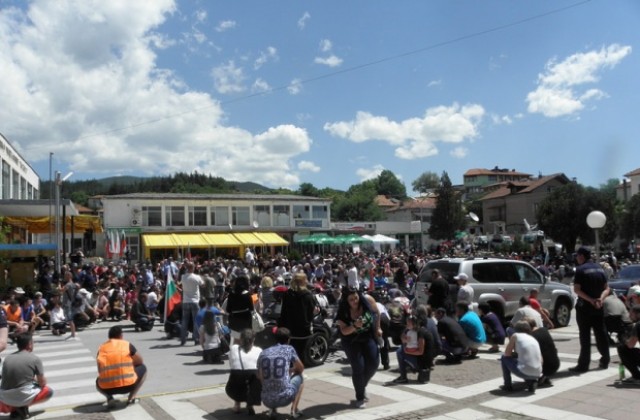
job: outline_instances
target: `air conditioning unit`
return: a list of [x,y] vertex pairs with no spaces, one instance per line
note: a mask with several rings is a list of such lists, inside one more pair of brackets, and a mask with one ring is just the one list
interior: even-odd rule
[[135,219],[135,218],[131,220],[130,225],[136,227],[134,226],[139,226],[141,225],[141,221],[139,219]]

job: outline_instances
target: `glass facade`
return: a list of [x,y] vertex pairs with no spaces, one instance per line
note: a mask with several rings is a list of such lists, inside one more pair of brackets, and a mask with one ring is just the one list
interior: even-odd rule
[[230,224],[229,219],[229,207],[216,206],[211,208],[211,226],[227,226]]
[[165,209],[165,226],[185,226],[185,208],[182,206],[167,206]]
[[248,226],[251,224],[250,217],[250,207],[246,206],[233,206],[232,209],[232,226]]
[[142,207],[143,218],[142,223],[145,226],[162,226],[162,210],[161,206],[149,206],[145,207]]
[[189,226],[207,226],[207,206],[189,206]]
[[282,227],[291,226],[290,215],[290,205],[273,205],[273,226]]

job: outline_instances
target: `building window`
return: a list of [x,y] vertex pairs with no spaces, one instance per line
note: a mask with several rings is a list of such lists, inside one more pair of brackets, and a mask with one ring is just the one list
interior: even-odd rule
[[189,226],[207,226],[207,206],[189,206]]
[[315,219],[328,219],[328,207],[326,206],[312,206],[312,218]]
[[34,190],[32,185],[30,183],[28,186],[28,199],[31,200],[35,199],[34,194]]
[[10,174],[10,167],[6,161],[2,160],[2,199],[11,199],[10,191],[11,193]]
[[15,199],[19,199],[20,197],[19,192],[20,194],[19,187],[20,187],[19,182],[20,178],[18,172],[14,170],[12,172],[12,198]]
[[254,220],[261,226],[271,226],[271,215],[270,206],[266,205],[256,205],[253,210],[254,214]]
[[232,209],[232,225],[237,226],[250,226],[250,207],[237,207],[233,206]]
[[497,180],[497,176],[495,175],[489,175],[488,178],[489,181],[491,181],[495,182]]
[[20,178],[20,198],[23,199],[27,199],[27,183],[25,178],[21,177]]
[[167,206],[165,209],[165,220],[166,226],[185,226],[185,210],[183,206]]
[[137,235],[126,235],[127,247],[128,252],[129,250],[129,256],[128,256],[130,260],[138,260],[139,252],[139,236]]
[[290,217],[290,207],[287,205],[273,205],[273,226],[280,226],[278,227],[286,226],[291,226]]
[[143,216],[142,223],[145,226],[162,226],[162,211],[161,206],[149,206],[147,207],[142,207],[142,212]]
[[229,226],[229,211],[228,207],[223,207],[211,207],[211,226]]
[[310,217],[310,206],[297,205],[293,205],[293,215],[294,219],[309,219]]

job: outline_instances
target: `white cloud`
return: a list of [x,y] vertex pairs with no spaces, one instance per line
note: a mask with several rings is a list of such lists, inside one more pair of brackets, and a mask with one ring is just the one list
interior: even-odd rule
[[254,82],[252,86],[252,92],[267,92],[267,91],[271,90],[271,86],[264,80],[261,78],[257,78]]
[[215,26],[215,31],[220,32],[224,32],[230,29],[231,29],[235,28],[237,24],[236,21],[232,20],[223,20],[225,21],[220,21],[216,27]]
[[293,79],[287,88],[287,90],[291,95],[295,95],[299,94],[302,90],[302,81],[299,79]]
[[505,115],[491,114],[491,119],[494,125],[500,125],[505,124],[510,125],[513,123],[513,119],[509,115]]
[[195,16],[197,21],[202,23],[203,22],[205,21],[207,17],[207,13],[206,10],[199,10],[195,12]]
[[376,178],[385,170],[384,166],[378,164],[371,168],[360,168],[356,170],[356,175],[360,178],[360,182]]
[[599,99],[607,95],[603,92],[597,89],[580,90],[581,85],[598,82],[601,72],[608,69],[612,69],[632,51],[631,46],[622,46],[618,44],[612,44],[607,47],[603,47],[599,50],[594,50],[584,53],[575,53],[559,63],[552,59],[545,65],[545,72],[538,75],[538,88],[527,95],[528,109],[529,113],[540,113],[548,117],[555,117],[573,114],[583,109],[586,101]]
[[246,89],[243,83],[245,78],[242,67],[236,67],[235,62],[232,60],[223,65],[213,68],[211,74],[214,80],[214,87],[219,93],[226,94],[243,92]]
[[264,51],[260,52],[259,57],[255,60],[254,65],[254,69],[258,69],[268,62],[268,61],[272,61],[277,60],[278,56],[276,47],[270,46]]
[[[155,49],[158,42],[157,29],[177,10],[173,0],[157,0],[150,2],[124,0],[40,1],[28,2],[26,11],[4,8],[0,12],[0,110],[1,130],[31,164],[46,163],[52,151],[58,164],[86,177],[100,177],[115,174],[153,175],[196,171],[239,181],[259,180],[270,186],[296,187],[301,183],[296,170],[301,155],[309,152],[312,141],[305,129],[286,124],[269,127],[254,133],[240,127],[228,127],[221,104],[207,93],[191,89],[169,69],[158,67]],[[227,87],[239,88],[235,81],[241,73],[231,61],[226,66]]]
[[374,140],[384,141],[395,147],[395,155],[402,159],[416,159],[435,155],[439,152],[436,146],[437,142],[452,143],[461,143],[467,140],[471,140],[478,136],[478,127],[485,113],[483,106],[476,104],[471,104],[460,106],[454,103],[451,107],[441,106],[427,109],[424,116],[412,118],[398,122],[392,121],[384,116],[375,116],[367,112],[359,111],[356,116],[355,120],[324,124],[324,129],[334,136],[344,138],[357,143],[361,143]]
[[332,55],[328,57],[316,57],[314,60],[315,63],[318,64],[326,65],[330,67],[336,67],[341,65],[343,61],[343,60],[335,55]]
[[322,169],[314,163],[309,161],[303,160],[298,163],[298,169],[302,171],[307,171],[317,173]]
[[306,11],[305,11],[301,18],[298,20],[297,25],[300,30],[302,30],[306,27],[306,23],[311,17],[311,15]]
[[455,148],[450,152],[450,156],[461,159],[467,156],[469,152],[469,150],[465,147],[460,146]]
[[438,79],[440,80],[433,80],[428,83],[427,86],[427,87],[431,88],[430,87],[440,86],[442,84],[442,80]]
[[328,39],[323,39],[320,41],[320,45],[319,47],[321,52],[327,52],[331,51],[332,47],[332,42]]

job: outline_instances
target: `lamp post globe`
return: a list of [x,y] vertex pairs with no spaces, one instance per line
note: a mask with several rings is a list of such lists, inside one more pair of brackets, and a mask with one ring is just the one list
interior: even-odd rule
[[606,216],[603,212],[595,210],[589,213],[586,220],[589,227],[593,229],[597,229],[601,228],[605,225],[607,220]]
[[600,211],[595,210],[589,213],[586,220],[589,227],[594,229],[595,237],[595,249],[596,259],[599,259],[599,246],[600,248],[599,239],[599,235],[598,230],[603,227],[606,223],[606,215]]

